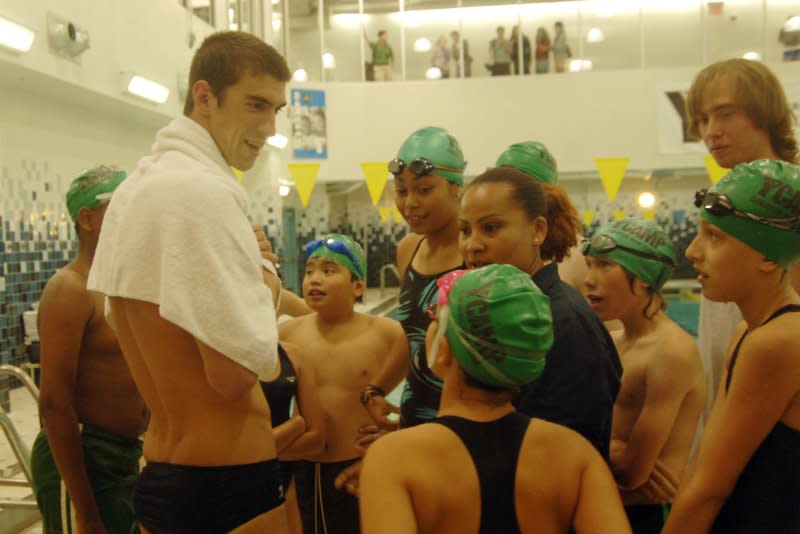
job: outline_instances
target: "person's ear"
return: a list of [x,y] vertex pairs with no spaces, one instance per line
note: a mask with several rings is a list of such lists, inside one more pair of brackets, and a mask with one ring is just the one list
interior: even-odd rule
[[209,108],[214,97],[213,91],[207,80],[197,80],[191,88],[193,103],[194,101],[194,110],[202,116],[207,116],[209,113]]

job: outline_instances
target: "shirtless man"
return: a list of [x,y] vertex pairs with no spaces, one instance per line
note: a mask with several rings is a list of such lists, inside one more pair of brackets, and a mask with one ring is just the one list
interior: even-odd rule
[[611,467],[621,491],[634,534],[659,533],[663,525],[662,503],[671,502],[687,462],[697,429],[697,424],[705,404],[705,376],[696,346],[690,336],[664,314],[665,303],[659,292],[672,273],[676,262],[676,252],[667,235],[655,225],[639,218],[625,218],[602,227],[583,245],[588,271],[585,281],[587,298],[602,320],[620,320],[624,328],[613,337],[624,369],[620,392],[615,402],[611,438]]
[[270,46],[246,32],[220,32],[207,37],[194,56],[190,72],[190,89],[183,115],[158,132],[151,156],[143,158],[135,171],[118,190],[108,210],[87,286],[109,296],[112,323],[135,381],[152,414],[144,445],[145,466],[135,489],[135,512],[145,532],[286,533],[288,528],[268,406],[257,377],[269,377],[276,363],[277,335],[273,297],[276,279],[262,268],[259,246],[247,217],[247,195],[230,169],[251,169],[266,139],[275,133],[275,113],[285,105],[285,84],[291,75],[284,59]]
[[[700,136],[720,167],[730,168],[759,159],[783,160],[792,163],[798,163],[798,150],[793,127],[793,112],[778,78],[762,63],[743,59],[731,59],[712,64],[701,71],[694,80],[687,96],[687,111],[690,133]],[[698,344],[703,362],[707,367],[709,391],[717,391],[729,345],[735,327],[743,317],[734,303],[721,301],[717,302],[701,297]],[[709,395],[706,410],[706,417],[710,412],[713,395]]]
[[344,469],[358,460],[354,444],[361,427],[373,422],[360,400],[360,393],[388,358],[407,358],[407,342],[401,326],[395,320],[357,313],[353,310],[354,303],[364,294],[366,265],[363,250],[353,239],[339,234],[330,234],[306,245],[307,260],[303,288],[304,297],[315,313],[282,323],[280,327],[280,340],[302,345],[315,371],[318,392],[325,415],[327,443],[324,451],[296,470],[298,500],[306,533],[359,534],[358,500],[347,493],[336,490],[333,485],[335,477]]
[[75,531],[82,533],[128,533],[135,522],[131,501],[142,449],[139,437],[146,426],[147,414],[144,403],[131,376],[115,335],[103,317],[103,295],[87,290],[86,281],[92,263],[106,208],[113,192],[126,176],[126,172],[101,165],[85,172],[73,181],[67,193],[67,208],[76,228],[79,244],[77,257],[49,280],[41,297],[38,320],[42,354],[39,411],[43,426],[34,443],[31,455],[34,488],[45,531],[51,533]]
[[444,534],[517,532],[542,534],[567,533],[572,527],[578,534],[593,533],[613,534],[630,532],[614,482],[602,457],[586,439],[566,427],[516,413],[511,403],[513,391],[537,378],[545,365],[545,354],[554,341],[549,300],[533,283],[529,275],[510,265],[495,264],[471,271],[456,271],[439,278],[438,306],[432,307],[433,320],[426,335],[430,365],[435,363],[444,380],[438,417],[430,422],[391,433],[376,441],[366,453],[361,481],[361,510],[364,534],[398,534],[429,533]]

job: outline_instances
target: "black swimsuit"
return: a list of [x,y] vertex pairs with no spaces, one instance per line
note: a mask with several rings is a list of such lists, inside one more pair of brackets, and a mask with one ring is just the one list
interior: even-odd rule
[[[292,399],[297,395],[297,381],[295,369],[284,348],[279,343],[278,353],[281,369],[279,376],[271,381],[262,381],[261,386],[269,405],[272,419],[272,426],[276,427],[289,420]],[[292,462],[280,462],[280,467],[283,487],[287,490],[292,479]]]
[[470,455],[478,475],[481,501],[479,534],[517,534],[521,533],[517,520],[515,505],[515,484],[518,460],[522,443],[530,421],[529,417],[517,412],[513,412],[499,419],[488,422],[478,422],[454,416],[440,417],[430,421],[445,426],[455,433],[464,444]]
[[399,306],[393,317],[400,322],[408,338],[410,361],[408,374],[402,392],[400,410],[400,425],[404,428],[427,422],[436,417],[438,412],[442,386],[442,381],[429,370],[427,363],[425,340],[426,333],[431,320],[427,313],[428,306],[437,301],[438,293],[437,279],[452,270],[466,268],[463,264],[453,269],[430,275],[421,274],[412,267],[413,260],[425,238],[418,243],[409,262],[399,296]]
[[[709,534],[768,533],[800,533],[800,432],[779,421],[759,446],[739,476],[732,494],[728,497]],[[748,332],[744,333],[738,342],[731,357],[725,389],[727,395],[741,345]],[[787,305],[777,310],[762,325],[785,313],[800,312],[800,305]]]

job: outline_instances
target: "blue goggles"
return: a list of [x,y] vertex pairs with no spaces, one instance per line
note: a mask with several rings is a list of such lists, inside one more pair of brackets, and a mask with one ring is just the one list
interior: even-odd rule
[[311,256],[311,255],[323,245],[328,249],[336,253],[341,254],[348,258],[352,263],[353,267],[356,271],[357,276],[364,279],[365,275],[361,267],[361,262],[342,240],[328,237],[329,238],[320,239],[309,242],[306,246],[306,262]]

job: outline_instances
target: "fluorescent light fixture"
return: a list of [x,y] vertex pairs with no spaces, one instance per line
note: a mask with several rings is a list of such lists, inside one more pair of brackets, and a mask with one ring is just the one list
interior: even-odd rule
[[280,0],[271,0],[272,5],[278,5],[280,2]]
[[800,16],[796,15],[788,18],[784,24],[783,29],[788,32],[791,31],[795,31],[800,30]]
[[26,52],[31,48],[35,35],[33,31],[27,28],[12,22],[4,18],[0,17],[0,45],[18,52]]
[[576,59],[571,60],[569,64],[569,71],[571,72],[592,71],[593,64],[591,60]]
[[165,103],[169,95],[169,89],[158,83],[138,75],[133,75],[127,83],[126,90],[130,93],[150,101],[161,104]]
[[755,51],[749,51],[741,56],[745,59],[753,61],[761,61],[762,57],[760,53]]
[[266,139],[267,143],[277,148],[282,149],[286,147],[288,143],[288,138],[285,136],[280,134],[276,134]]
[[364,24],[368,23],[372,16],[366,14],[362,16],[357,13],[338,13],[340,14],[335,14],[331,17],[333,25],[341,28],[350,29],[356,29],[361,28]]
[[274,13],[273,16],[272,25],[273,31],[277,31],[276,32],[280,30],[282,25],[281,16],[280,14]]
[[419,53],[429,52],[432,47],[431,43],[429,39],[422,37],[424,38],[419,38],[415,40],[413,47],[415,52],[421,52]]
[[592,43],[596,43],[601,42],[605,40],[604,32],[600,29],[595,27],[588,30],[587,35],[587,42]]
[[289,195],[290,191],[290,187],[285,185],[280,185],[279,188],[279,193],[281,197],[285,197]]
[[442,78],[442,74],[441,70],[437,67],[431,67],[427,69],[426,74],[426,78],[430,80],[435,80],[440,79]]
[[638,203],[640,207],[647,209],[652,207],[655,203],[655,196],[650,192],[644,192],[639,195],[638,199]]
[[322,57],[323,68],[330,70],[336,68],[336,63],[334,55],[329,52],[325,52]]
[[292,76],[292,80],[298,82],[304,82],[308,81],[308,75],[305,69],[301,68],[295,71]]

